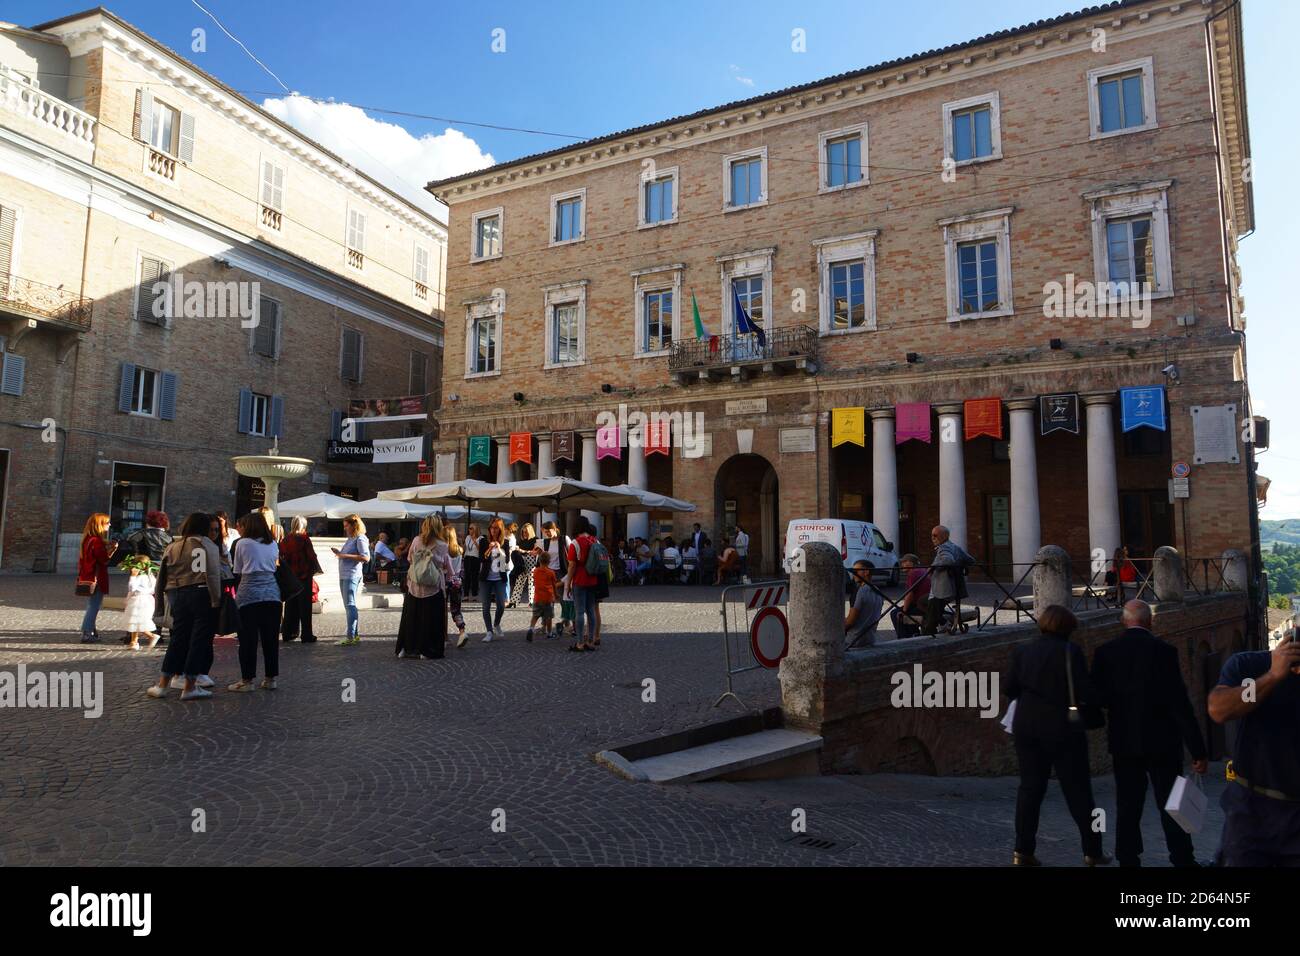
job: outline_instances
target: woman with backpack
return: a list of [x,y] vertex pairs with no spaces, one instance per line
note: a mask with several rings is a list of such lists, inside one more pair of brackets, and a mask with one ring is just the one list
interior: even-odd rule
[[584,516],[580,516],[577,524],[578,536],[568,548],[569,571],[565,583],[572,591],[575,606],[576,626],[576,641],[568,650],[578,652],[596,651],[598,639],[597,624],[597,598],[600,567],[600,555],[604,551],[606,574],[608,566],[608,555],[596,537],[590,521]]
[[[503,636],[500,626],[506,604],[508,571],[510,567],[510,552],[503,521],[498,517],[494,517],[489,524],[487,535],[479,539],[479,550],[482,562],[481,574],[482,612],[486,633],[482,640],[486,643]],[[494,619],[490,611],[494,600],[496,604]]]
[[424,520],[420,534],[412,541],[408,550],[411,565],[406,578],[407,593],[403,603],[395,653],[400,659],[443,659],[447,632],[447,588],[455,579],[441,516],[431,515]]

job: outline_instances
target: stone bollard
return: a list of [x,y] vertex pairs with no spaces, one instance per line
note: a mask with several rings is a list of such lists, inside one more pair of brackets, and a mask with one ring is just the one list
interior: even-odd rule
[[838,677],[844,669],[844,618],[845,612],[843,563],[838,549],[825,542],[814,542],[801,546],[804,553],[804,570],[791,572],[788,609],[789,649],[779,668],[783,708],[786,718],[797,724],[820,725],[823,716],[824,684],[828,677]]
[[1184,598],[1184,571],[1179,553],[1174,547],[1162,546],[1155,551],[1153,559],[1153,583],[1156,601],[1161,602],[1182,602]]
[[1069,609],[1072,605],[1071,566],[1069,555],[1063,548],[1053,545],[1046,545],[1039,549],[1035,557],[1035,566],[1033,570],[1032,581],[1035,615],[1041,615],[1042,610],[1051,605],[1057,605]]
[[1245,554],[1235,549],[1226,549],[1222,555],[1224,588],[1229,591],[1246,592],[1249,586],[1248,562]]

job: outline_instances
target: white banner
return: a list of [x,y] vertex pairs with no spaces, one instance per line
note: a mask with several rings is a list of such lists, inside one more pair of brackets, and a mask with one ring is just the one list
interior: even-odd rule
[[417,462],[422,460],[423,440],[422,436],[388,439],[376,439],[371,442],[374,451],[373,458],[373,463]]

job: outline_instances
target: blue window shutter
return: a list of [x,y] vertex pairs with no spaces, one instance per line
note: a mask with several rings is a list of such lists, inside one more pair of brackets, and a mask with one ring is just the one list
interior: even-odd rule
[[121,362],[121,377],[119,391],[119,401],[118,408],[120,412],[129,413],[132,407],[135,371],[136,367],[133,363]]
[[239,406],[238,431],[242,434],[247,434],[251,432],[252,397],[251,389],[244,388],[240,390]]
[[16,396],[21,396],[23,391],[25,375],[25,357],[7,352],[3,356],[3,370],[0,376],[0,393]]
[[273,396],[271,402],[271,411],[270,434],[277,438],[282,436],[282,428],[284,401],[283,396]]
[[159,417],[163,420],[175,420],[178,377],[175,373],[164,371],[162,375]]
[[343,415],[342,411],[338,410],[331,411],[331,418],[330,435],[332,440],[337,441],[341,440],[342,421]]

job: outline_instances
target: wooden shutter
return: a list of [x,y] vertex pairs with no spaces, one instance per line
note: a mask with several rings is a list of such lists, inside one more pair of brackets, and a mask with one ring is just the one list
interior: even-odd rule
[[424,395],[427,391],[427,373],[428,361],[425,353],[418,351],[412,350],[410,354],[410,364],[409,387],[411,395]]
[[345,328],[342,335],[342,355],[341,359],[342,377],[347,381],[360,382],[361,373],[361,335],[356,330]]
[[332,410],[331,415],[330,437],[334,441],[340,441],[341,437],[343,412],[339,410]]
[[[159,298],[154,291],[155,284],[161,281],[166,281],[168,274],[165,264],[156,259],[146,257],[141,260],[140,282],[138,288],[136,317],[138,321],[165,326],[167,322],[167,316],[160,317],[154,314],[155,301]],[[174,310],[180,303],[172,303]]]
[[134,381],[136,368],[135,363],[121,362],[121,376],[119,390],[119,398],[118,411],[126,413],[130,413],[132,409],[134,389]]
[[247,434],[251,433],[252,401],[252,391],[248,387],[240,390],[239,401],[238,431],[242,434]]
[[262,192],[262,204],[277,211],[282,211],[283,203],[284,169],[269,161],[263,160]]
[[149,144],[152,139],[153,115],[153,93],[147,89],[139,89],[136,93],[135,111],[133,122],[133,134],[135,138]]
[[175,420],[178,379],[176,373],[164,371],[161,375],[161,381],[159,417],[163,420]]
[[193,160],[195,139],[195,116],[190,113],[181,113],[178,150],[177,154],[182,163],[192,164]]
[[271,401],[269,434],[277,438],[282,435],[283,415],[284,400],[283,396],[272,396]]
[[5,352],[3,356],[3,367],[0,376],[0,393],[13,396],[21,396],[23,391],[25,376],[25,357],[16,354]]
[[348,248],[358,252],[365,252],[365,216],[357,210],[349,210]]
[[0,297],[8,295],[13,261],[13,251],[15,239],[16,221],[16,210],[0,205]]
[[262,296],[259,306],[259,321],[254,330],[253,348],[256,353],[272,358],[277,358],[280,319],[278,303]]

